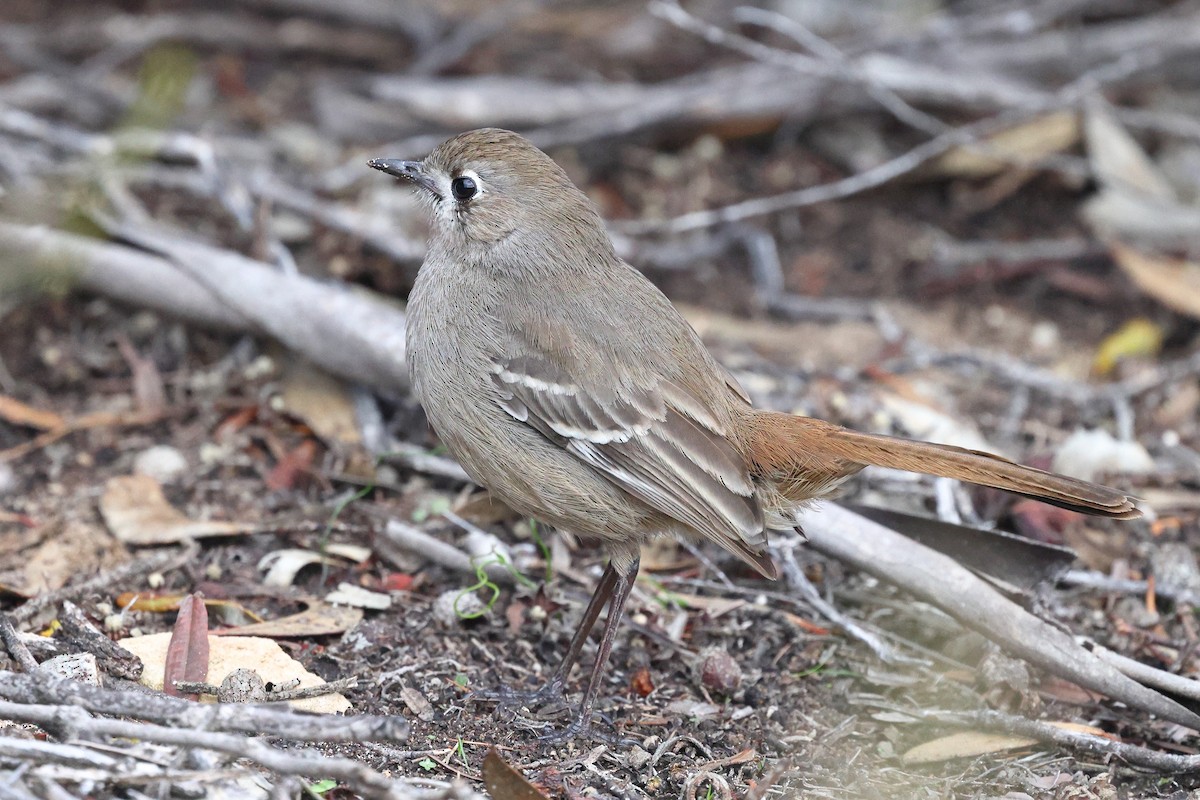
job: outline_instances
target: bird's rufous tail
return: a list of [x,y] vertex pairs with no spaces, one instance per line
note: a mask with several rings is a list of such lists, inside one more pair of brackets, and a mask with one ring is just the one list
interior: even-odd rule
[[797,503],[818,497],[867,465],[879,466],[951,478],[1007,491],[1081,513],[1128,520],[1142,516],[1133,499],[1116,489],[1021,465],[989,453],[951,446],[858,432],[816,419],[772,412],[755,412],[746,419],[745,440],[753,472],[773,480],[781,494]]

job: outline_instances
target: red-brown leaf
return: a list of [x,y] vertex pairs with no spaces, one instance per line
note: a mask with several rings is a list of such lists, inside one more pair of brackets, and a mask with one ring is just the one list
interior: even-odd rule
[[197,695],[184,695],[175,688],[175,681],[204,682],[207,678],[209,659],[208,626],[207,611],[201,595],[195,593],[185,598],[181,604],[168,648],[164,673],[164,691],[170,696],[184,696],[195,700]]

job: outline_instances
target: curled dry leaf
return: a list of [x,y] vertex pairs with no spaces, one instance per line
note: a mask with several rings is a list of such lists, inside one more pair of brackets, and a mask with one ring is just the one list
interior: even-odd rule
[[1165,336],[1165,332],[1162,327],[1145,318],[1134,318],[1125,323],[1116,331],[1104,338],[1093,357],[1092,372],[1101,377],[1109,375],[1121,361],[1132,358],[1156,356],[1161,349]]
[[1054,456],[1051,467],[1053,471],[1085,480],[1096,481],[1107,475],[1144,475],[1153,473],[1156,467],[1154,460],[1144,446],[1137,442],[1119,440],[1103,429],[1087,430],[1079,429],[1072,433],[1059,447]]
[[309,565],[318,564],[334,565],[338,563],[335,559],[314,551],[296,548],[288,548],[271,552],[262,557],[257,566],[259,570],[268,570],[263,580],[264,586],[285,587],[292,585],[301,569]]
[[[224,638],[209,633],[209,674],[216,680],[221,680],[236,669],[252,669],[267,682],[279,685],[298,679],[300,688],[323,685],[325,682],[293,659],[275,642],[267,638],[249,637]],[[171,634],[161,633],[123,639],[118,643],[140,657],[145,666],[140,682],[151,689],[162,690],[167,649]],[[349,701],[342,695],[337,693],[310,698],[286,701],[292,708],[315,713],[342,713],[351,709]],[[212,702],[214,698],[203,696],[202,701]]]
[[1107,102],[1097,99],[1088,104],[1085,113],[1085,128],[1089,157],[1098,179],[1105,189],[1130,192],[1143,197],[1161,200],[1173,200],[1177,197],[1170,184],[1151,159],[1115,116]]
[[1087,107],[1085,124],[1089,158],[1100,185],[1100,191],[1084,205],[1083,217],[1101,238],[1144,242],[1171,249],[1192,247],[1200,233],[1200,209],[1181,201],[1163,172],[1122,125],[1105,102],[1098,98]]
[[259,528],[250,524],[216,521],[192,521],[168,503],[158,482],[147,475],[118,476],[110,480],[100,501],[101,514],[112,533],[123,543],[137,545],[154,545],[174,543],[193,538],[236,535],[253,532]]

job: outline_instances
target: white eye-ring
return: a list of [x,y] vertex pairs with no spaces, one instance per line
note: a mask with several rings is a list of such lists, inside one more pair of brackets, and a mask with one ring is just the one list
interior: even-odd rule
[[481,192],[481,184],[477,174],[470,170],[464,170],[461,174],[453,178],[450,185],[451,193],[455,200],[461,203],[465,203]]

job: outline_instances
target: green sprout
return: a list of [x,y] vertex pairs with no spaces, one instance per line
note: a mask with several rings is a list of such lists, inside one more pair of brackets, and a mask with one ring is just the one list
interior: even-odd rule
[[550,548],[541,536],[538,522],[531,518],[529,521],[531,535],[543,559],[545,566],[545,583],[550,583],[553,577],[552,558]]
[[[505,568],[517,582],[529,588],[536,588],[533,582],[516,570],[515,566],[500,552],[495,550],[484,556],[472,559],[472,565],[477,579],[475,583],[465,588],[455,597],[454,606],[455,613],[463,620],[475,619],[482,616],[492,609],[497,601],[501,592],[499,585],[495,583],[487,573],[487,567],[497,564]],[[482,589],[487,589],[491,594],[483,609],[476,612],[465,612],[460,609],[459,604],[463,598]]]
[[305,791],[316,798],[321,798],[325,794],[337,787],[337,782],[332,779],[323,779],[304,786]]

